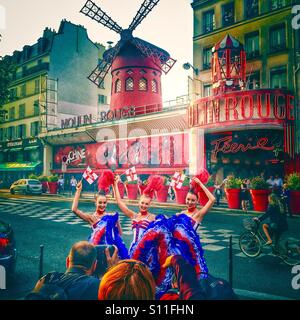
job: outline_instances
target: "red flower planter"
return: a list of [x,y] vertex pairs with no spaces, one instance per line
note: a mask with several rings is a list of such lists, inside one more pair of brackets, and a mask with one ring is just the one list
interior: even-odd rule
[[268,196],[270,195],[271,191],[269,190],[252,190],[251,188],[250,193],[252,198],[253,206],[255,211],[264,212],[266,212],[268,207]]
[[292,214],[300,214],[300,191],[290,191],[290,209]]
[[[202,206],[204,206],[208,201],[209,200],[204,191],[201,188],[201,190],[198,195],[199,195],[199,204]],[[211,186],[212,187],[207,187],[208,190],[213,194],[213,193],[215,189],[215,187]]]
[[227,198],[228,203],[228,207],[232,209],[239,209],[240,207],[240,190],[242,189],[225,189],[225,193]]
[[169,186],[165,185],[160,189],[158,189],[160,190],[156,192],[156,195],[158,202],[167,202],[168,194],[168,192]]
[[57,194],[58,187],[58,183],[56,182],[48,182],[49,192],[51,194]]
[[128,199],[132,200],[136,200],[138,195],[138,185],[136,184],[127,184],[126,186],[126,190]]
[[189,191],[189,186],[182,186],[181,189],[176,189],[175,187],[176,202],[179,204],[186,204],[186,197]]

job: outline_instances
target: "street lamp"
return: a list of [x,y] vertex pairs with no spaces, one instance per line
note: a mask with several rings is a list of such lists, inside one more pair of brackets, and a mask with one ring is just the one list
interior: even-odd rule
[[196,68],[188,62],[187,62],[183,64],[183,68],[186,70],[190,70],[188,69],[192,68],[196,76],[200,75],[199,74],[199,70],[200,69]]

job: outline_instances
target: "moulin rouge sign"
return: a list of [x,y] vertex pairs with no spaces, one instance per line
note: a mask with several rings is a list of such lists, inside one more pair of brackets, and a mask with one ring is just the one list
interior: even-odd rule
[[294,97],[290,94],[281,90],[258,90],[233,92],[221,95],[202,98],[198,100],[188,108],[189,127],[214,127],[217,125],[227,125],[259,123],[267,123],[271,121],[274,122],[281,123],[287,120],[294,120],[294,107],[293,103]]

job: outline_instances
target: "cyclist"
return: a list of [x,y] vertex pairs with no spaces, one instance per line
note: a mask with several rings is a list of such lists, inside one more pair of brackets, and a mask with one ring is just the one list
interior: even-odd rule
[[269,217],[269,222],[263,224],[263,230],[267,238],[266,245],[271,245],[273,242],[270,233],[275,236],[275,244],[277,244],[280,237],[282,233],[288,229],[288,226],[285,213],[284,207],[282,203],[277,195],[273,193],[271,193],[268,198],[269,202],[269,205],[266,213],[259,217],[255,217],[254,220],[262,222]]

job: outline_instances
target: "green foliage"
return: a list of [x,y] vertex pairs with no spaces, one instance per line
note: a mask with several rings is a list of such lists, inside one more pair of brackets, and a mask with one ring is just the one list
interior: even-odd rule
[[49,181],[47,176],[46,176],[40,175],[42,176],[38,176],[38,180],[41,182],[48,182]]
[[263,178],[258,176],[259,177],[255,177],[250,180],[251,181],[251,185],[250,188],[254,190],[267,190],[269,189],[269,185],[268,184]]
[[9,92],[8,88],[11,81],[11,76],[14,71],[16,67],[15,66],[12,62],[10,57],[6,56],[7,57],[0,57],[0,106],[4,105],[6,103],[9,96]]
[[50,182],[57,182],[58,180],[58,176],[54,175],[50,176],[48,178],[49,183]]
[[40,180],[39,179],[39,177],[38,176],[34,174],[30,174],[28,177],[28,179]]
[[242,180],[240,178],[230,177],[229,177],[227,181],[225,183],[225,188],[228,189],[239,189],[241,188]]
[[300,191],[300,173],[293,173],[287,176],[286,175],[286,180],[288,189],[294,191]]

